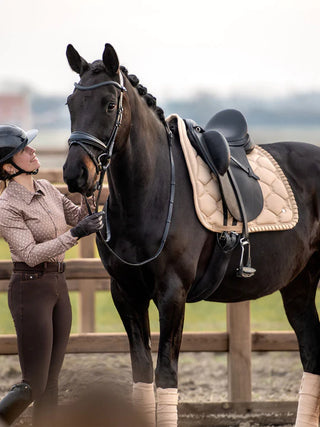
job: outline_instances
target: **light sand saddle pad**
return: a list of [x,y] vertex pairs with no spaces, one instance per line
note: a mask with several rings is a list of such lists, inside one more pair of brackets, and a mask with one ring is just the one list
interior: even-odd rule
[[[261,187],[264,200],[264,206],[262,211],[257,218],[248,223],[249,232],[273,231],[286,230],[293,228],[298,223],[298,210],[294,196],[287,179],[278,164],[273,157],[260,146],[256,146],[248,156],[248,160],[255,174],[260,178],[259,183]],[[236,225],[232,225],[233,219],[230,214],[228,217],[227,226],[223,226],[223,209],[221,195],[217,181],[214,175],[206,164],[192,146],[188,138],[184,121],[179,116],[174,114],[168,117],[167,122],[174,118],[177,120],[180,139],[193,188],[195,209],[198,217],[203,226],[214,232],[232,231],[241,233],[242,229],[242,223],[238,222]]]

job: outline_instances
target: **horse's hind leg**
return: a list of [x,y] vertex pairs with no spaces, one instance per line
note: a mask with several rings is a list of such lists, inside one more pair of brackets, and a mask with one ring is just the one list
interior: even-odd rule
[[316,254],[309,262],[306,268],[302,271],[298,277],[285,288],[281,290],[285,310],[289,321],[296,334],[298,340],[300,355],[304,371],[299,393],[299,399],[296,423],[296,427],[313,426],[318,427],[319,423],[320,380],[320,327],[318,315],[315,303],[315,298],[317,286],[319,279],[320,265],[319,254]]
[[153,365],[150,344],[150,332],[148,311],[149,301],[141,296],[132,300],[128,295],[123,293],[122,289],[118,285],[116,281],[112,280],[111,290],[113,299],[127,333],[129,341],[133,379],[132,401],[135,406],[142,414],[146,420],[149,427],[155,427],[155,400],[153,378]]

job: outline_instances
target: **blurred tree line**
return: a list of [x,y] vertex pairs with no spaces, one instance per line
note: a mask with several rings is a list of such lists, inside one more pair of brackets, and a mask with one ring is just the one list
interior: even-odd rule
[[[249,125],[257,126],[261,125],[266,126],[297,126],[301,127],[308,126],[320,126],[320,92],[293,94],[288,96],[268,98],[256,96],[234,95],[226,97],[216,96],[212,94],[199,92],[191,98],[185,99],[174,99],[168,100],[160,106],[164,111],[166,116],[174,113],[178,114],[183,118],[190,118],[196,121],[200,125],[204,126],[209,119],[217,112],[223,109],[230,108],[234,108],[240,110],[246,117]],[[42,96],[33,94],[31,98],[31,105],[35,127],[42,128],[69,128],[70,124],[69,115],[65,97],[61,96]]]

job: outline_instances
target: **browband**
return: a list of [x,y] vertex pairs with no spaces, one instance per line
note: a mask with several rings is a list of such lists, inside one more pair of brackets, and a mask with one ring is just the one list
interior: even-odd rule
[[76,89],[83,90],[89,90],[98,88],[102,86],[108,85],[112,85],[116,87],[122,91],[123,92],[127,91],[126,90],[126,89],[123,85],[123,77],[121,71],[119,74],[120,81],[120,85],[118,82],[114,81],[105,81],[88,86],[84,86],[79,84],[75,82],[74,85]]

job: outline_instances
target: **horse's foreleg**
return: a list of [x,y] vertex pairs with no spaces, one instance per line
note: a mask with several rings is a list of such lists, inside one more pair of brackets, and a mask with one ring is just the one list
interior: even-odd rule
[[150,343],[150,332],[148,312],[149,301],[140,299],[131,300],[127,295],[124,295],[122,291],[114,281],[112,287],[112,294],[114,302],[121,318],[127,333],[129,341],[133,379],[132,401],[135,406],[142,414],[150,427],[155,426],[155,402],[153,378],[153,366]]
[[156,301],[159,312],[160,322],[160,336],[157,365],[155,374],[157,390],[157,427],[176,427],[178,422],[177,408],[178,402],[178,360],[182,336],[184,318],[185,302],[185,293],[182,287],[171,283],[166,288],[166,292]]
[[142,415],[146,422],[149,427],[155,427],[156,423],[155,418],[155,411],[156,403],[155,405],[154,384],[152,383],[138,382],[134,382],[132,392],[132,401],[134,406]]
[[319,267],[318,259],[312,260],[304,271],[287,287],[281,291],[284,305],[288,319],[296,334],[298,340],[301,359],[304,371],[299,393],[299,398],[296,422],[296,427],[318,427],[319,423],[320,383],[320,328],[318,315],[315,303],[315,296],[319,275],[318,271]]

